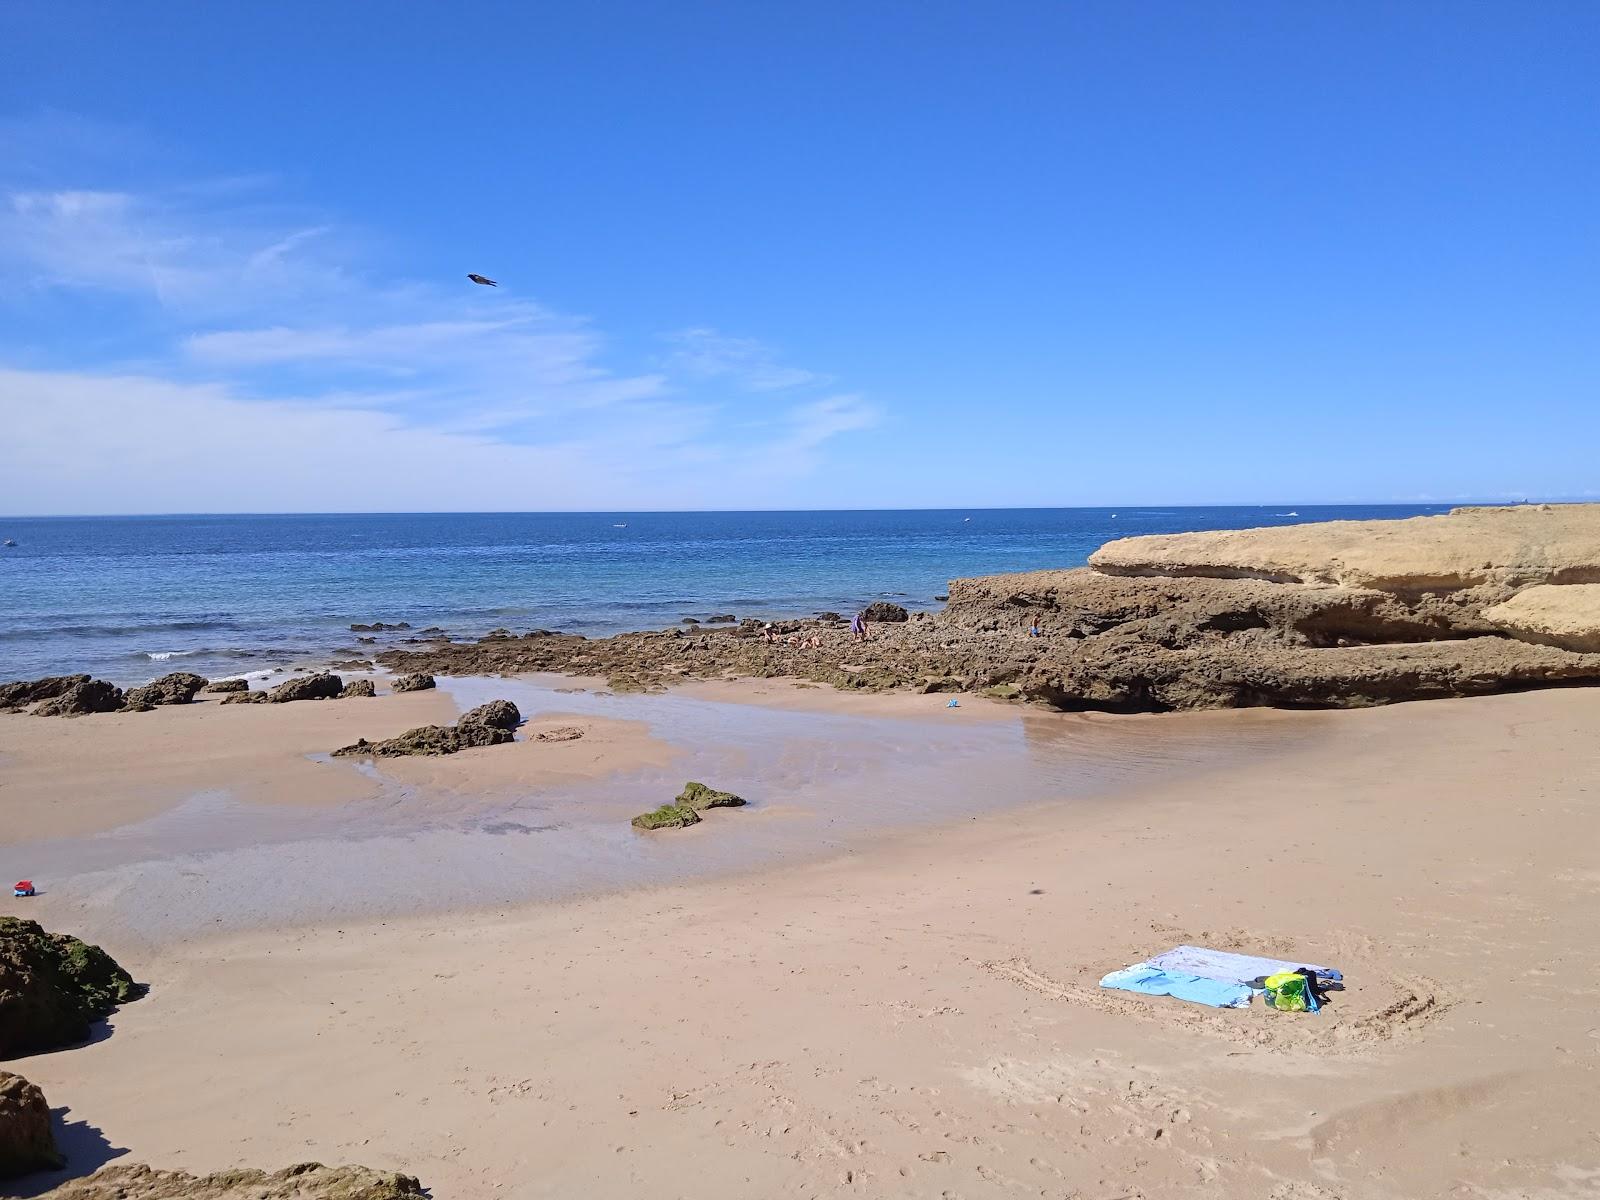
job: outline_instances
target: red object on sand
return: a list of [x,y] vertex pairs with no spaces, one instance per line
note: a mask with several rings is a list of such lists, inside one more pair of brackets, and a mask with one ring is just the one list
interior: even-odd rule
[[17,882],[14,886],[14,895],[33,895],[35,891],[32,881],[28,880],[23,880]]

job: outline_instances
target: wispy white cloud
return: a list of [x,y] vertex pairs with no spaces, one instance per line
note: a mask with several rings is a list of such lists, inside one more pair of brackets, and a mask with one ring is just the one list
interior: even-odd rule
[[[9,459],[27,464],[0,501],[0,510],[46,512],[184,509],[643,507],[760,503],[764,487],[815,471],[829,442],[874,424],[880,414],[855,395],[833,395],[751,414],[735,393],[806,393],[828,377],[785,363],[765,344],[699,327],[669,335],[670,353],[632,367],[618,365],[618,345],[592,322],[507,293],[385,277],[362,252],[365,236],[321,214],[263,200],[267,180],[253,177],[173,186],[162,190],[38,187],[0,192],[0,298],[18,311],[85,313],[85,296],[104,325],[7,344],[0,329],[0,407],[7,413]],[[231,473],[225,495],[178,486],[224,462],[280,465],[279,469]],[[350,472],[352,446],[383,471]],[[118,357],[88,358],[90,345],[116,345]],[[29,300],[64,296],[54,310]],[[105,314],[125,310],[140,320],[121,322]],[[24,351],[31,370],[14,369]]]
[[218,213],[192,195],[157,196],[110,190],[65,189],[9,192],[0,208],[0,277],[11,282],[4,290],[59,288],[90,289],[158,303],[192,315],[236,313],[252,307],[298,297],[326,296],[339,282],[343,269],[326,255],[314,260],[294,253],[311,239],[329,231],[323,226],[283,229],[283,215],[236,205]]
[[696,327],[662,335],[673,347],[664,360],[668,369],[698,380],[726,379],[752,391],[776,391],[829,382],[828,377],[805,369],[783,364],[774,350],[757,339],[731,336],[706,327]]
[[[376,511],[697,507],[730,503],[760,505],[782,494],[774,488],[806,471],[809,455],[828,437],[864,419],[846,396],[825,408],[801,407],[753,439],[734,445],[716,440],[714,411],[642,406],[637,420],[556,434],[541,444],[518,443],[468,431],[431,428],[345,399],[262,399],[216,383],[181,383],[149,376],[0,369],[0,409],[6,412],[8,458],[13,465],[0,489],[0,512],[60,514],[121,511],[107,496],[131,497],[140,512],[166,512],[225,509],[237,511]],[[107,490],[84,485],[99,480]]]

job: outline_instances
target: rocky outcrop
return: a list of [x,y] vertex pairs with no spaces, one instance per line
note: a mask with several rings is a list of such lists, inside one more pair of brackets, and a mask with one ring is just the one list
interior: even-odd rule
[[331,699],[338,698],[344,689],[343,680],[337,675],[324,672],[287,680],[266,693],[268,701],[276,703]]
[[494,700],[465,712],[454,727],[433,725],[414,728],[390,739],[374,742],[364,739],[333,751],[334,756],[344,757],[361,756],[389,757],[450,755],[467,749],[511,743],[515,740],[514,730],[521,722],[521,715],[515,704],[506,700]]
[[371,698],[376,696],[375,683],[370,679],[351,680],[345,684],[340,693],[340,698],[365,697]]
[[249,687],[248,681],[241,678],[231,678],[211,681],[204,690],[209,693],[219,693],[224,694],[248,691]]
[[242,704],[265,703],[269,701],[269,694],[264,691],[251,691],[247,689],[240,690],[231,692],[223,696],[221,704]]
[[402,631],[412,629],[411,624],[407,622],[389,623],[378,622],[369,624],[354,623],[349,625],[349,630],[357,632]]
[[613,690],[652,691],[687,678],[790,676],[852,690],[981,690],[1061,708],[1145,711],[1232,706],[1339,707],[1600,681],[1600,624],[1593,607],[1600,582],[1600,504],[1463,510],[1448,516],[1130,539],[1101,548],[1090,567],[953,580],[946,610],[901,622],[873,621],[865,643],[826,620],[640,632],[591,641],[570,634],[507,639],[378,656],[388,668],[473,676],[545,671],[606,676]]
[[520,711],[513,702],[501,699],[490,701],[467,711],[459,718],[458,723],[485,726],[506,730],[515,730],[522,722]]
[[148,684],[128,690],[124,696],[124,708],[131,710],[143,710],[163,705],[176,705],[190,703],[195,695],[208,686],[209,681],[199,675],[187,672],[177,672],[165,675]]
[[391,681],[391,690],[396,693],[433,689],[437,685],[432,675],[420,673],[402,674]]
[[1600,583],[1600,505],[1539,505],[1458,508],[1442,515],[1396,520],[1338,521],[1252,529],[1139,537],[1112,541],[1090,556],[1090,566],[1102,574],[1260,579],[1268,582],[1370,589],[1403,594],[1483,588],[1508,592],[1536,584]]
[[97,713],[115,712],[123,707],[125,698],[122,689],[104,680],[90,679],[74,684],[58,695],[45,701],[32,710],[37,716],[76,716]]
[[40,1089],[21,1076],[0,1070],[0,1178],[10,1178],[41,1170],[60,1168],[65,1161],[56,1146],[52,1129],[49,1105]]
[[863,611],[863,616],[867,621],[877,623],[905,623],[909,618],[909,612],[903,606],[880,600],[869,604]]
[[105,1166],[85,1178],[69,1181],[43,1194],[47,1200],[424,1200],[429,1195],[415,1177],[356,1166],[327,1167],[316,1163],[305,1163],[272,1172],[255,1169],[233,1169],[198,1177],[182,1171],[157,1170],[141,1164]]
[[102,949],[66,935],[47,933],[36,922],[0,916],[0,1059],[82,1043],[88,1036],[91,1022],[107,1015],[116,1005],[138,998],[144,990]]
[[1600,583],[1557,585],[1535,585],[1517,593],[1507,600],[1484,610],[1483,616],[1492,626],[1520,640],[1582,652],[1600,652]]
[[63,695],[74,687],[91,682],[91,677],[87,674],[46,677],[30,681],[22,680],[0,684],[0,712],[21,709],[42,701],[54,699]]

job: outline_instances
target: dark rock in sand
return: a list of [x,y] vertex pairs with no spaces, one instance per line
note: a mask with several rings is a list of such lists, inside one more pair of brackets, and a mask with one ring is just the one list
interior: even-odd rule
[[35,703],[60,697],[73,687],[91,682],[91,676],[82,674],[39,678],[31,681],[21,680],[0,685],[0,711],[19,709]]
[[124,703],[124,694],[121,688],[102,680],[90,679],[86,682],[75,684],[59,695],[46,701],[33,710],[36,716],[74,716],[95,713],[115,712],[122,708]]
[[869,622],[882,623],[903,623],[909,619],[909,613],[904,607],[887,601],[879,601],[872,602],[864,611],[864,616]]
[[343,681],[338,675],[322,672],[284,681],[267,693],[268,701],[275,703],[282,703],[309,700],[318,700],[338,698],[343,690]]
[[512,743],[515,739],[512,730],[497,726],[477,723],[464,720],[455,727],[458,749],[465,749],[483,747]]
[[45,932],[36,922],[0,916],[0,1058],[10,1058],[80,1043],[88,1037],[91,1022],[108,1014],[116,1005],[139,998],[145,990],[101,949],[69,936]]
[[705,623],[710,624],[730,624],[735,622],[737,618],[734,614],[719,614],[706,617]]
[[340,693],[340,698],[371,697],[376,697],[375,685],[371,679],[351,680],[344,686]]
[[426,638],[438,638],[445,637],[447,631],[440,627],[434,626],[430,626],[420,631],[418,636]]
[[560,726],[542,730],[533,735],[532,740],[539,742],[555,742],[577,740],[584,736],[584,731],[580,728],[573,726]]
[[235,678],[211,681],[204,690],[209,693],[234,693],[247,691],[249,687],[248,680]]
[[701,624],[698,618],[686,617],[681,620],[680,624],[691,625],[697,625]]
[[333,751],[334,756],[369,756],[386,757],[421,756],[441,756],[453,754],[465,749],[511,743],[515,735],[509,730],[484,724],[465,723],[452,727],[434,725],[412,728],[392,739],[376,742],[361,739],[356,743]]
[[225,705],[230,704],[242,704],[265,703],[269,701],[269,694],[264,691],[251,691],[247,689],[227,693],[220,702]]
[[520,711],[514,703],[504,699],[490,701],[466,712],[458,720],[459,725],[477,724],[513,731],[522,721]]
[[61,1168],[65,1162],[55,1143],[49,1106],[41,1090],[23,1077],[0,1070],[0,1178],[10,1178],[41,1170]]
[[413,673],[398,676],[391,682],[391,690],[397,693],[433,689],[436,685],[434,677],[428,674]]
[[484,635],[482,640],[509,640],[512,636],[509,630],[504,628],[497,628]]
[[71,1180],[44,1194],[41,1200],[424,1200],[429,1194],[414,1177],[356,1166],[327,1167],[317,1163],[302,1163],[272,1172],[255,1169],[235,1168],[199,1177],[181,1171],[153,1169],[143,1164],[105,1166],[83,1178]]
[[842,615],[836,612],[828,611],[824,611],[815,614],[817,620],[833,624],[841,623],[845,620]]
[[702,783],[693,781],[687,783],[675,802],[678,806],[688,808],[698,812],[713,808],[744,806],[747,802],[742,798],[732,793],[713,789]]
[[189,672],[176,672],[163,676],[148,684],[128,690],[124,696],[124,707],[130,710],[142,710],[161,705],[177,705],[190,703],[195,695],[207,686],[208,682],[204,677]]

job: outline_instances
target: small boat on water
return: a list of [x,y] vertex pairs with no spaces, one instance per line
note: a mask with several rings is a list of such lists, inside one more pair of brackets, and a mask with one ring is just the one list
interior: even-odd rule
[[625,528],[627,527],[626,523],[617,523],[612,526],[614,528]]
[[9,547],[16,547],[17,543],[12,539],[7,538],[0,542],[0,546]]

